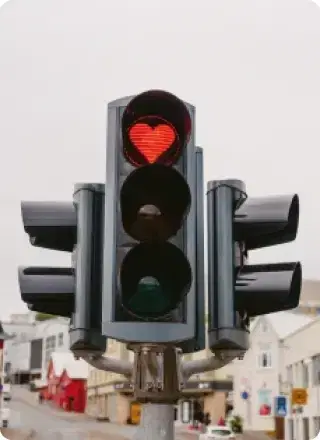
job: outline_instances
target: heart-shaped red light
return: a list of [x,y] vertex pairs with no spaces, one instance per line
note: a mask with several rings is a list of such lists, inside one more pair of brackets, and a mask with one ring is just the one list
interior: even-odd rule
[[175,132],[171,126],[166,124],[160,124],[153,128],[145,123],[137,123],[130,128],[129,133],[129,139],[135,147],[146,159],[150,163],[156,162],[159,157],[171,147],[176,137]]

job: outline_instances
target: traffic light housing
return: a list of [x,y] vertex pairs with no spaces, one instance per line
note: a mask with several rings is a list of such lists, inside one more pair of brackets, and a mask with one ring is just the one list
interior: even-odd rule
[[[67,317],[71,317],[74,310],[74,293],[75,289],[74,280],[74,271],[72,268],[36,267],[20,267],[18,271],[21,296],[22,300],[27,304],[29,309],[33,311],[57,315]],[[21,208],[22,216],[25,232],[30,236],[30,243],[34,246],[48,249],[68,252],[72,252],[77,240],[77,223],[76,212],[72,202],[21,202]]]
[[194,140],[194,107],[166,91],[152,90],[133,97],[119,99],[108,105],[107,167],[105,209],[107,215],[105,221],[104,279],[103,290],[103,332],[106,336],[128,342],[169,342],[174,343],[194,339],[196,332],[196,250],[196,199],[197,189],[196,166],[196,150]]
[[71,319],[70,334],[70,345],[72,350],[91,353],[104,353],[106,346],[106,338],[101,335],[101,303],[103,231],[104,209],[104,186],[97,184],[77,184],[75,189],[73,202],[22,202],[21,206],[24,228],[29,237],[32,245],[43,248],[68,252],[72,253],[74,264],[70,267],[65,268],[45,267],[20,267],[18,271],[21,297],[32,311],[67,317]]
[[182,349],[183,353],[192,353],[206,349],[205,326],[205,317],[206,313],[205,306],[205,296],[206,292],[205,285],[204,260],[205,257],[204,252],[204,189],[203,152],[202,148],[198,147],[196,149],[196,179],[197,183],[195,204],[196,208],[196,250],[195,287],[195,333],[193,338],[184,341],[177,346]]
[[209,181],[207,194],[208,212],[208,272],[209,316],[209,345],[212,350],[231,350],[246,351],[249,346],[249,321],[252,317],[295,308],[299,302],[302,279],[302,271],[300,262],[286,263],[258,264],[252,265],[247,264],[249,251],[270,246],[288,243],[296,239],[299,219],[299,199],[297,195],[252,198],[247,196],[244,182],[237,180]]

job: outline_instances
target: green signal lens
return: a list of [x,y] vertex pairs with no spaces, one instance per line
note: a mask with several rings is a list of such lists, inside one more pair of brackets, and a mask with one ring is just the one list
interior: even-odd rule
[[137,286],[136,291],[128,302],[128,305],[134,314],[137,314],[147,316],[157,314],[157,313],[164,314],[170,305],[170,301],[169,300],[157,279],[153,277],[143,277]]
[[127,312],[136,317],[146,321],[158,320],[167,316],[177,308],[189,290],[192,280],[191,268],[182,251],[171,243],[157,244],[140,244],[129,251],[123,261],[120,274],[120,287],[122,305]]

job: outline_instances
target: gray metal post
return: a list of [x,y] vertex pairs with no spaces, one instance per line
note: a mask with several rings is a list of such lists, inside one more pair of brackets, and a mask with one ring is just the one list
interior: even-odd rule
[[153,404],[147,403],[142,406],[141,418],[139,427],[132,440],[174,440],[174,406],[171,404]]

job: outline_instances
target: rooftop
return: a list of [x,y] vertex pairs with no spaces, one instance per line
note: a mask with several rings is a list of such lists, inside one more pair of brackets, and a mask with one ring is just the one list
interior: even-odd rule
[[266,317],[269,323],[270,323],[274,330],[278,335],[280,339],[284,339],[291,334],[304,327],[313,321],[314,321],[314,318],[304,315],[296,314],[289,311],[279,312],[268,315]]
[[56,377],[60,377],[64,371],[66,371],[70,379],[87,379],[89,370],[88,365],[83,359],[75,359],[73,353],[69,352],[53,352],[51,356],[51,361],[52,359],[54,373]]

